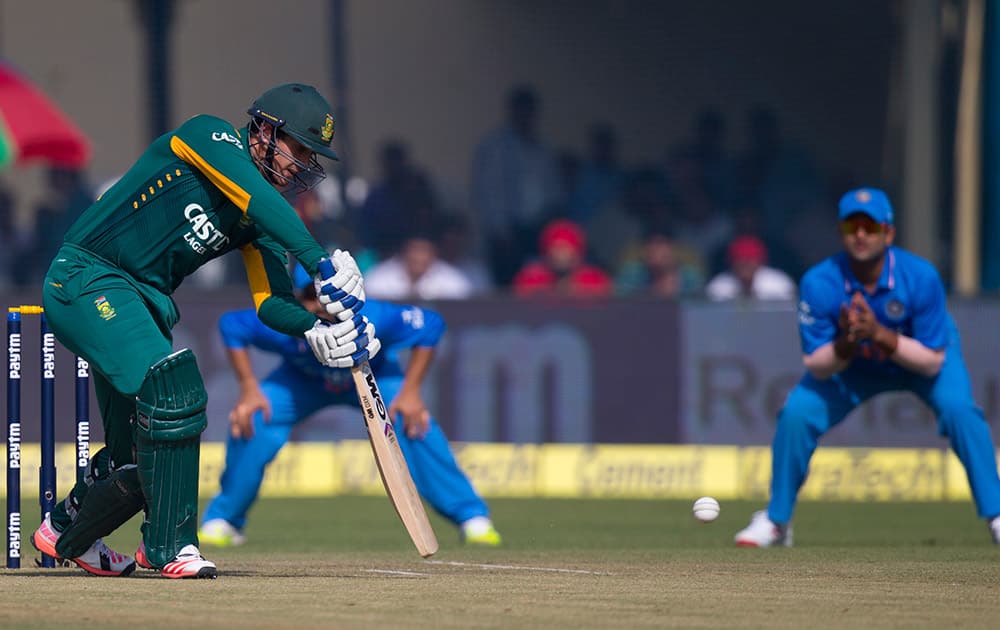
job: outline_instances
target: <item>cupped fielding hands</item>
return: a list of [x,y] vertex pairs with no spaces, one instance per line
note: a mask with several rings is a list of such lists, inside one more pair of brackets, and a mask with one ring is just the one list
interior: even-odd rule
[[[869,305],[860,291],[856,291],[852,296],[847,314],[848,341],[857,342],[874,338],[880,325]],[[842,307],[841,318],[844,315]]]
[[852,313],[851,308],[848,303],[842,303],[840,307],[840,311],[838,319],[838,329],[850,343],[854,343],[857,341],[853,338],[852,323]]
[[365,301],[363,278],[356,262],[349,252],[338,249],[332,253],[331,257],[321,260],[318,265],[318,273],[314,280],[317,297],[328,313],[341,321],[351,320],[361,309]]
[[351,319],[337,323],[331,323],[324,320],[317,320],[313,327],[304,333],[306,340],[317,359],[324,365],[334,368],[350,368],[374,357],[382,345],[375,335],[375,328],[365,316],[355,315]]

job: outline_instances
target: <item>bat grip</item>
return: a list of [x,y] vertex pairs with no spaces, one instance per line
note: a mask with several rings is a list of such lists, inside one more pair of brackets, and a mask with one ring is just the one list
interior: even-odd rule
[[321,278],[325,280],[331,278],[335,275],[335,269],[332,260],[328,258],[322,258],[318,264],[318,270]]

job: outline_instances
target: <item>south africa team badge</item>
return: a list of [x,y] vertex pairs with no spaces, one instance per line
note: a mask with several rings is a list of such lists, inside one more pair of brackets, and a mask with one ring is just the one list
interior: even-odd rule
[[331,114],[326,114],[325,121],[321,131],[321,137],[324,142],[329,142],[332,138],[334,134],[334,120]]
[[115,317],[116,316],[116,312],[113,306],[107,300],[106,296],[103,295],[94,300],[95,305],[101,318],[107,321]]

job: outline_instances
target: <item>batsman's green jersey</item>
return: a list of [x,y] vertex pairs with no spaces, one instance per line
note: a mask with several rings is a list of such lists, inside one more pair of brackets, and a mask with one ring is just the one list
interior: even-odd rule
[[318,261],[327,255],[305,228],[292,207],[262,175],[250,157],[245,128],[238,131],[229,123],[214,116],[202,115],[190,119],[174,131],[157,138],[128,172],[78,219],[65,236],[66,245],[92,255],[125,272],[147,288],[169,297],[185,278],[208,261],[237,248],[241,251],[259,319],[274,329],[301,337],[317,320],[295,301],[286,265],[286,253],[291,253],[314,275]]

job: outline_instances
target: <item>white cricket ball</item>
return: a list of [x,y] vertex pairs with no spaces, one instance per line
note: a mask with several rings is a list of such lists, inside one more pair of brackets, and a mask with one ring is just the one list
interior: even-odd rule
[[713,521],[717,518],[720,512],[720,506],[717,500],[711,497],[706,496],[698,499],[694,502],[692,510],[695,518],[700,521],[706,523]]

